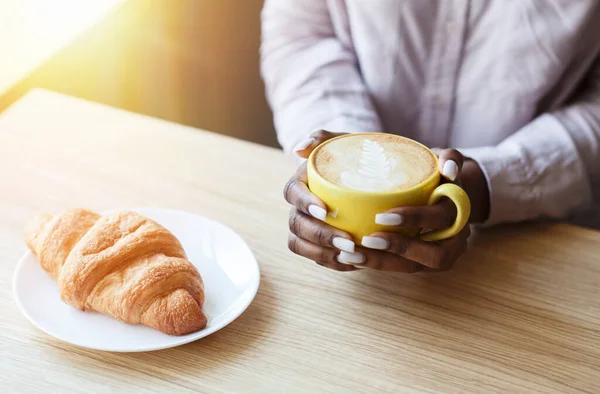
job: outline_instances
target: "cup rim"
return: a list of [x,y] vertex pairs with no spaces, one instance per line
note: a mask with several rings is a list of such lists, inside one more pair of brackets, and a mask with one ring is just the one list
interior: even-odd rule
[[[437,155],[429,148],[423,144],[412,139],[402,136],[394,134],[377,132],[360,132],[341,135],[328,140],[317,146],[311,153],[308,159],[308,161],[313,173],[320,178],[320,180],[326,184],[328,188],[334,189],[338,191],[355,193],[363,195],[378,196],[386,196],[398,194],[410,193],[414,191],[419,190],[436,178],[440,176],[439,169],[439,161]],[[315,164],[316,153],[326,145],[336,140],[356,136],[363,136],[365,135],[381,135],[392,136],[403,140],[407,140],[422,147],[433,156],[435,163],[435,170],[428,178],[417,184],[406,189],[399,190],[377,191],[366,191],[347,188],[336,184],[326,179],[323,175],[319,173]]]

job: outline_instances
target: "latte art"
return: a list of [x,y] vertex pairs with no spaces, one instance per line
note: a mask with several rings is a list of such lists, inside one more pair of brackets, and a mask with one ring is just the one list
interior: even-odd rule
[[315,165],[318,172],[327,180],[340,186],[350,189],[371,192],[379,192],[405,189],[420,183],[424,181],[435,172],[435,160],[428,150],[416,143],[392,135],[378,134],[369,135],[363,134],[339,139],[325,144],[316,152]]
[[373,191],[383,191],[391,189],[400,184],[406,181],[407,176],[400,171],[395,171],[397,166],[397,161],[392,157],[391,153],[385,151],[377,142],[367,139],[363,140],[363,146],[359,163],[357,167],[344,171],[340,175],[340,181],[341,185],[354,190]]

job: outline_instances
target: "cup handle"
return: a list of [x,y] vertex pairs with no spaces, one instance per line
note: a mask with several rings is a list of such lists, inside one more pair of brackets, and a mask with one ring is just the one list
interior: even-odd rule
[[465,191],[455,184],[447,183],[439,186],[434,190],[429,199],[428,205],[432,205],[439,201],[442,197],[446,197],[453,201],[457,209],[457,214],[456,219],[452,226],[446,229],[429,232],[421,235],[420,238],[426,241],[435,241],[450,238],[459,233],[467,223],[470,216],[471,206],[469,198]]

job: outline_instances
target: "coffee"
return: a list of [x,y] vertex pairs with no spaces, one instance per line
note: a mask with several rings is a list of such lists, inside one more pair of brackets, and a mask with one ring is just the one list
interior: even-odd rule
[[372,135],[368,134],[362,134],[334,140],[321,146],[316,153],[314,161],[317,172],[328,181],[348,189],[371,192],[397,191],[407,189],[423,182],[432,176],[436,170],[436,160],[428,149],[413,141],[396,136],[376,133]]

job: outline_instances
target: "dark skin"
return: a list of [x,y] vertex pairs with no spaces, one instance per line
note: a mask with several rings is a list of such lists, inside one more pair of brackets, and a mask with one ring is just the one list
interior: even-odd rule
[[[354,246],[353,257],[359,259],[360,263],[344,261],[344,253],[334,246],[334,239],[353,240],[349,234],[330,226],[310,213],[309,207],[314,206],[326,209],[324,203],[311,193],[307,185],[306,164],[302,164],[283,190],[286,200],[292,205],[289,218],[290,235],[288,241],[288,245],[291,251],[312,260],[325,267],[339,271],[348,272],[366,268],[387,271],[410,273],[421,271],[430,272],[437,272],[451,269],[458,258],[466,252],[470,230],[468,225],[456,236],[442,241],[428,242],[416,238],[389,232],[376,233],[371,236],[384,240],[378,242],[378,249]],[[465,158],[456,150],[447,149],[439,151],[440,169],[448,161],[453,161],[458,169],[455,179],[444,179],[445,182],[453,182],[462,187],[470,198],[472,207],[470,223],[479,223],[485,221],[489,213],[489,198],[487,182],[482,171],[476,162]],[[385,212],[401,215],[403,228],[423,229],[443,229],[449,227],[454,222],[456,215],[456,207],[449,199],[443,199],[438,203],[430,206],[408,207],[398,207]],[[313,134],[296,152],[300,157],[307,158],[314,148],[324,141],[342,134],[320,131]]]

